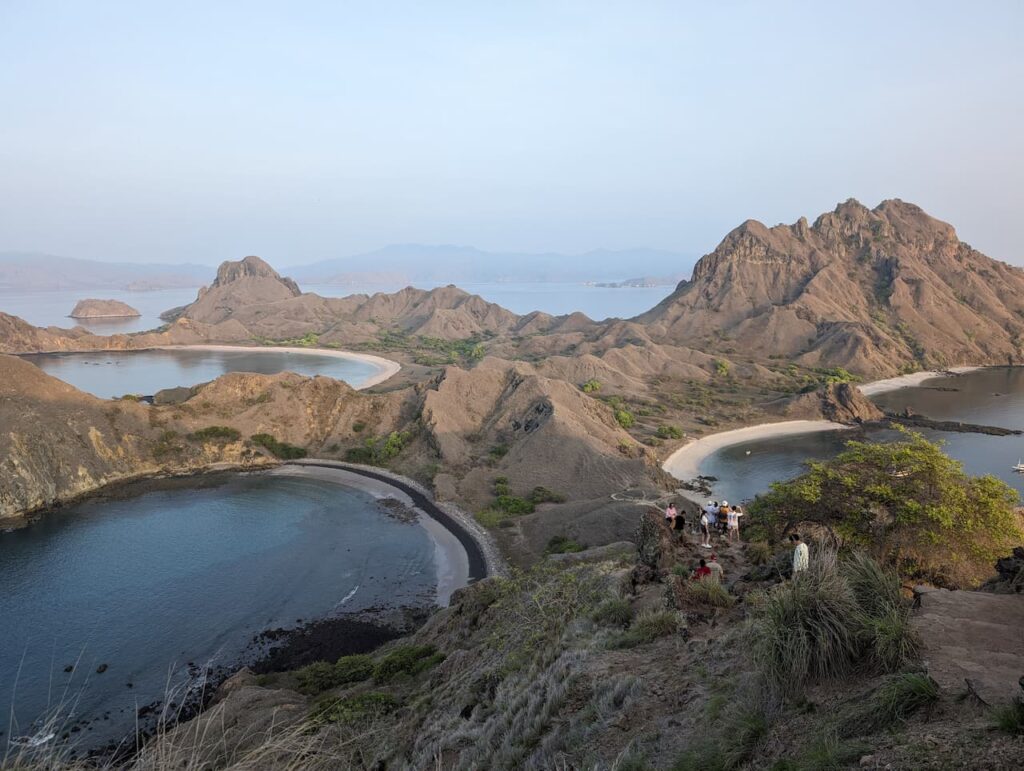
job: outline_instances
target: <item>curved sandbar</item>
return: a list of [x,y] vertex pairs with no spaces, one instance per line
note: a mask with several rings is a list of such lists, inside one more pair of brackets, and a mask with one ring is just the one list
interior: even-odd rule
[[415,483],[386,471],[337,461],[318,459],[300,459],[284,463],[271,473],[314,476],[358,489],[380,498],[392,497],[422,512],[426,517],[420,520],[435,543],[435,556],[438,567],[438,603],[446,606],[453,591],[475,581],[504,572],[504,564],[496,548],[486,533],[473,519],[455,507],[434,501],[425,490]]
[[861,393],[869,397],[878,394],[913,386],[917,386],[930,379],[946,377],[968,373],[983,368],[979,366],[964,366],[941,371],[923,371],[895,377],[873,381],[857,386]]
[[214,352],[238,352],[259,353],[260,351],[325,356],[345,359],[362,362],[376,367],[379,372],[357,386],[351,386],[356,390],[363,390],[387,381],[401,370],[401,365],[397,362],[376,355],[322,348],[291,347],[283,346],[255,346],[200,344],[176,345],[154,346],[154,350],[202,350]]
[[662,469],[677,479],[689,480],[699,476],[699,468],[704,459],[715,452],[726,447],[754,440],[824,431],[847,429],[851,426],[824,420],[793,420],[774,423],[761,424],[718,433],[694,440],[672,453],[662,464]]

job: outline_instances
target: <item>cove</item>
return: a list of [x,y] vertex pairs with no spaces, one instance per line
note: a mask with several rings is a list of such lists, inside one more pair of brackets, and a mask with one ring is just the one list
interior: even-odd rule
[[[899,437],[898,431],[884,429],[869,429],[863,433],[851,431],[826,431],[758,439],[730,445],[713,452],[699,463],[699,474],[718,478],[712,486],[716,497],[736,501],[748,500],[767,490],[771,482],[793,478],[801,473],[805,462],[835,457],[849,440],[888,441]],[[869,398],[885,411],[900,412],[907,408],[933,419],[956,421],[1024,430],[1024,367],[989,367],[953,377],[939,377],[924,381],[919,385],[876,394]],[[920,429],[928,440],[944,442],[944,452],[963,463],[966,472],[972,475],[991,474],[1001,479],[1024,495],[1024,476],[1009,470],[1024,454],[1024,435],[996,436],[973,433],[956,433]]]
[[[137,485],[48,514],[21,528],[0,533],[0,611],[4,632],[0,655],[0,714],[4,714],[4,739],[39,734],[41,719],[58,710],[68,726],[79,725],[72,737],[84,747],[97,747],[133,732],[137,711],[170,693],[177,699],[185,691],[202,687],[207,669],[245,664],[255,634],[269,628],[295,628],[303,621],[352,613],[372,613],[400,607],[431,607],[438,601],[439,578],[452,585],[466,582],[465,567],[441,562],[436,536],[417,517],[399,516],[370,492],[323,477],[282,473],[226,474]],[[8,736],[7,718],[13,714],[14,725]]]
[[227,372],[244,372],[271,374],[287,371],[309,376],[321,375],[344,381],[354,388],[364,388],[382,381],[398,370],[398,365],[378,357],[335,351],[286,348],[257,348],[222,346],[189,346],[131,351],[103,351],[25,354],[21,356],[49,374],[77,388],[102,398],[115,398],[126,394],[151,395],[162,389],[180,386],[191,386],[212,380]]

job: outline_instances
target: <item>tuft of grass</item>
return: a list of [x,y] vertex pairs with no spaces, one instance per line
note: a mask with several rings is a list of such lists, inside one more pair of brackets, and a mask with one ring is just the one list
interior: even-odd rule
[[550,539],[545,549],[545,554],[577,553],[586,550],[585,546],[566,536],[562,535],[556,535]]
[[389,714],[401,706],[397,699],[389,694],[381,692],[367,692],[343,698],[328,698],[319,700],[314,706],[311,716],[314,722],[348,724],[364,722]]
[[276,457],[282,459],[296,459],[306,457],[307,453],[305,449],[277,440],[274,436],[266,433],[259,433],[251,436],[250,438],[253,443],[263,447]]
[[932,704],[939,699],[939,690],[937,684],[926,673],[906,672],[891,677],[878,688],[871,697],[852,714],[844,723],[844,731],[849,735],[856,733],[869,734],[904,720],[919,710]]
[[646,611],[639,614],[627,631],[611,642],[611,647],[622,648],[630,648],[644,644],[648,644],[659,638],[674,634],[678,631],[680,624],[679,616],[673,611],[668,610],[660,611]]
[[763,565],[767,564],[771,561],[772,555],[771,549],[768,543],[763,541],[755,541],[747,544],[744,551],[747,559],[752,565]]
[[995,728],[1005,733],[1019,736],[1024,735],[1024,701],[1018,698],[1006,705],[994,708],[992,712],[992,720]]
[[701,580],[691,580],[686,582],[683,587],[684,599],[697,604],[720,608],[731,608],[736,600],[723,585],[712,580],[703,579]]
[[623,599],[612,599],[601,603],[594,611],[590,617],[598,624],[627,628],[634,618],[634,612],[629,602]]
[[861,653],[862,624],[860,607],[850,586],[838,572],[834,560],[815,559],[799,580],[786,583],[769,594],[757,610],[748,631],[753,660],[769,686],[784,695],[796,695],[807,680],[834,677],[848,672]]
[[778,761],[771,767],[771,771],[829,771],[846,768],[855,763],[870,750],[870,746],[861,742],[845,740],[831,734],[823,737],[814,742],[795,759],[785,759]]
[[902,603],[899,579],[896,574],[886,570],[874,560],[860,552],[855,552],[840,562],[840,570],[850,586],[859,605],[863,611],[871,616],[883,616],[895,607],[899,607]]
[[897,606],[883,611],[877,616],[869,616],[864,620],[868,631],[868,646],[869,656],[878,669],[887,672],[895,672],[908,666],[918,658],[920,650],[920,639],[911,625],[909,615],[905,608]]
[[554,491],[542,486],[536,486],[531,492],[528,499],[534,504],[549,503],[562,503],[568,499],[564,494]]
[[374,681],[379,684],[389,682],[402,677],[412,677],[435,666],[443,661],[445,656],[437,651],[433,645],[404,645],[395,648],[384,656],[374,665],[372,673]]
[[722,759],[726,769],[738,768],[751,758],[767,734],[770,727],[770,722],[765,710],[756,705],[743,705],[724,717],[725,724],[722,736]]

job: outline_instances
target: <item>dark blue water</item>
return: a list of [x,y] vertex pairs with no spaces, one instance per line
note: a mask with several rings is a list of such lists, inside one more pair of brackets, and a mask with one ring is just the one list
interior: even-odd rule
[[[882,409],[900,412],[909,406],[914,412],[938,420],[952,420],[1024,430],[1024,368],[996,367],[977,371],[954,378],[936,378],[918,386],[876,395],[873,399]],[[700,473],[717,477],[714,487],[715,495],[730,500],[746,500],[767,489],[772,481],[788,479],[801,474],[805,461],[826,459],[839,453],[851,437],[849,432],[835,431],[752,441],[724,448],[705,459],[700,466]],[[972,475],[993,474],[1024,494],[1024,475],[1012,472],[1011,467],[1024,457],[1024,436],[992,436],[983,434],[921,431],[929,440],[943,442],[945,452],[963,463],[965,470]],[[870,430],[865,438],[872,441],[891,440],[899,435],[894,431]]]
[[227,372],[250,372],[268,374],[290,371],[305,375],[323,375],[344,381],[357,388],[379,372],[378,366],[363,361],[309,352],[285,352],[256,349],[228,351],[204,350],[147,350],[143,351],[34,354],[22,356],[49,374],[82,390],[103,398],[117,397],[126,394],[151,395],[162,389],[178,386],[190,386],[209,381]]
[[133,731],[136,709],[163,697],[169,683],[177,690],[202,681],[190,678],[185,664],[228,665],[237,661],[256,632],[336,613],[385,606],[433,604],[437,582],[433,543],[422,526],[388,517],[369,494],[318,479],[255,474],[226,476],[198,490],[194,480],[182,480],[176,487],[118,500],[93,500],[44,517],[20,529],[0,533],[0,713],[6,742],[9,715],[15,716],[14,736],[34,733],[37,719],[58,710],[66,717],[95,719],[81,734],[93,746]]

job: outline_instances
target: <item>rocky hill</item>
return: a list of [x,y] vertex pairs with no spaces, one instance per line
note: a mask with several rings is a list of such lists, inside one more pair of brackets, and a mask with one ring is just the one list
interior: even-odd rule
[[959,240],[952,226],[931,217],[915,205],[891,199],[870,210],[851,199],[809,225],[803,217],[794,225],[769,227],[749,220],[727,235],[715,251],[699,260],[690,281],[682,282],[671,296],[638,319],[655,340],[681,343],[707,351],[730,349],[748,355],[770,355],[814,366],[842,366],[866,375],[892,374],[903,368],[1015,362],[1021,359],[1024,329],[1024,271],[985,256]]

